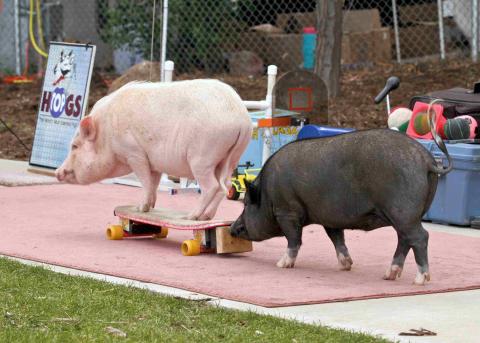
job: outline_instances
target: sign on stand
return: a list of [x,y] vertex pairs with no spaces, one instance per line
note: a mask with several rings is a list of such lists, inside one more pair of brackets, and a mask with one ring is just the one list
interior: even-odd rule
[[297,112],[296,117],[308,119],[309,124],[325,125],[329,124],[328,107],[328,91],[325,82],[317,75],[311,72],[304,70],[296,70],[284,74],[278,80],[274,88],[275,103],[275,107]]
[[32,151],[30,161],[31,171],[40,171],[35,167],[46,168],[50,172],[61,165],[69,153],[71,141],[87,108],[89,87],[91,78],[96,47],[92,45],[51,42],[50,45],[47,65],[39,107]]

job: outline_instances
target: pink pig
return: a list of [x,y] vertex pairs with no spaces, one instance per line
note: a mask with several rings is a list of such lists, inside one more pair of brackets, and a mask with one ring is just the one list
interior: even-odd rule
[[231,175],[251,138],[253,126],[246,108],[238,94],[229,86],[217,80],[192,80],[167,83],[134,82],[127,84],[113,93],[99,100],[94,106],[90,115],[81,121],[79,130],[72,142],[70,152],[64,163],[55,172],[58,180],[70,183],[89,184],[107,178],[122,176],[134,171],[144,188],[144,198],[138,209],[147,212],[155,206],[157,190],[162,173],[197,180],[202,190],[198,206],[189,214],[188,219],[205,220],[213,218],[219,205],[231,183]]

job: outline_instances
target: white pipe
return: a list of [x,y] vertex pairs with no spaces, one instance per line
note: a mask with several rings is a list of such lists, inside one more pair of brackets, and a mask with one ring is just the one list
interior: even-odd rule
[[275,85],[277,73],[277,67],[274,65],[269,65],[267,71],[268,78],[267,85],[267,89],[266,102],[268,102],[270,106],[266,110],[266,118],[271,118],[273,113],[274,99],[273,94],[273,90]]
[[21,75],[21,68],[20,43],[21,45],[20,40],[19,19],[19,4],[18,0],[14,0],[14,20],[15,48],[15,70],[17,75]]
[[278,68],[274,65],[270,65],[267,70],[268,79],[267,82],[267,90],[266,99],[263,101],[243,101],[244,105],[249,109],[253,109],[266,110],[266,118],[271,118],[273,113],[273,108],[274,104],[273,98],[274,98],[273,94],[273,90],[275,85],[277,72]]
[[169,60],[165,62],[164,69],[164,82],[172,82],[173,78],[174,64],[174,62]]
[[443,61],[445,58],[445,45],[443,16],[443,0],[437,0],[438,14],[439,35],[440,45],[440,56]]
[[[265,116],[267,119],[273,117],[274,98],[273,91],[275,85],[277,72],[277,67],[274,65],[269,65],[267,71],[268,78],[267,85],[267,90],[266,101],[269,105],[265,111]],[[271,152],[272,136],[270,128],[266,127],[264,130],[264,138],[262,160],[262,165],[264,165],[270,156]]]
[[393,19],[394,21],[394,28],[395,42],[396,48],[397,62],[401,64],[401,53],[399,35],[399,30],[397,12],[396,0],[392,0]]
[[270,103],[267,101],[243,101],[244,105],[248,108],[246,109],[252,109],[265,110],[270,107]]
[[478,0],[472,0],[472,61],[476,63],[478,59]]
[[166,56],[167,40],[168,8],[168,0],[163,0],[163,18],[162,33],[161,54],[161,78],[160,78],[162,82],[165,81],[165,66]]

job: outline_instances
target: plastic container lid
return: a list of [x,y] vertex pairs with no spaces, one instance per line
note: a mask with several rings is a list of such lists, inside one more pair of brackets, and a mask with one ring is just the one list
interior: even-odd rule
[[303,29],[303,33],[310,34],[316,34],[316,30],[315,27],[309,26],[311,27],[304,27]]

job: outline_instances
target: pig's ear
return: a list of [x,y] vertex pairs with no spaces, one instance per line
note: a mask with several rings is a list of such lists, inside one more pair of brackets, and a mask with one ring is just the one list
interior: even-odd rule
[[258,189],[253,183],[246,181],[245,182],[246,190],[251,204],[259,204],[260,202],[260,197]]
[[93,141],[95,139],[96,135],[96,130],[93,118],[89,116],[88,116],[81,120],[80,125],[80,133],[81,137],[87,140]]

